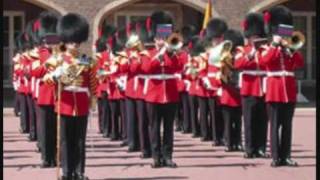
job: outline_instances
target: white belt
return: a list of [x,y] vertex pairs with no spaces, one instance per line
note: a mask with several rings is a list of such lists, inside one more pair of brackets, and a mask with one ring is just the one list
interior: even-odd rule
[[116,82],[121,91],[125,91],[127,84],[127,75],[124,75],[120,76],[120,77],[116,79]]
[[242,85],[243,75],[259,76],[261,76],[266,75],[266,71],[252,70],[245,70],[247,71],[243,71],[239,73],[239,80],[238,85],[241,89]]
[[286,71],[270,71],[272,72],[267,72],[267,76],[269,77],[276,76],[294,76],[294,72]]
[[191,86],[191,82],[188,80],[183,80],[184,83],[186,87],[186,91],[189,91]]
[[218,73],[209,73],[208,72],[207,77],[212,78],[214,78],[218,76]]
[[148,87],[149,83],[150,78],[151,79],[162,80],[177,79],[181,79],[181,74],[154,74],[150,75],[142,75],[138,76],[145,79],[145,82],[143,90],[143,94],[146,94],[147,92]]
[[25,77],[23,77],[25,86],[28,86],[28,79]]
[[86,92],[89,96],[89,91],[88,87],[84,87],[72,86],[67,86],[63,88],[63,90],[71,92]]
[[34,90],[35,81],[35,77],[32,77],[31,80],[31,92],[34,92],[35,88]]
[[35,96],[37,99],[39,96],[39,88],[41,80],[42,79],[37,79],[36,82]]

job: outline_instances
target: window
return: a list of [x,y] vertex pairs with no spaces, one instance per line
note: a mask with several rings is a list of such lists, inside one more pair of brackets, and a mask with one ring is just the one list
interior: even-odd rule
[[295,30],[301,31],[305,36],[306,40],[305,44],[301,50],[302,53],[304,57],[305,63],[305,65],[302,70],[298,70],[296,74],[298,79],[309,80],[314,80],[316,76],[316,56],[315,58],[316,52],[316,35],[315,37],[316,31],[316,26],[315,13],[311,12],[295,12],[293,13],[294,17],[294,24]]
[[19,33],[23,30],[24,24],[24,14],[23,12],[11,11],[4,11],[3,18],[3,46],[4,44],[3,51],[3,86],[6,87],[11,87],[12,85],[11,81],[12,79],[12,57],[14,56],[15,48],[15,39]]
[[[304,35],[306,35],[307,25],[307,17],[303,16],[298,16],[294,17],[294,24],[295,30],[301,31]],[[305,66],[301,69],[296,72],[296,77],[299,79],[306,79],[307,75],[307,66],[305,63]],[[301,49],[300,51],[305,59],[306,60],[307,55],[307,51],[306,46],[305,44]]]
[[114,25],[117,27],[124,27],[129,23],[133,21],[145,20],[148,16],[149,16],[156,10],[163,10],[167,12],[172,16],[177,29],[181,27],[183,18],[182,20],[183,15],[181,5],[175,4],[169,4],[163,3],[159,4],[149,3],[144,3],[142,4],[134,4],[122,9],[114,14]]

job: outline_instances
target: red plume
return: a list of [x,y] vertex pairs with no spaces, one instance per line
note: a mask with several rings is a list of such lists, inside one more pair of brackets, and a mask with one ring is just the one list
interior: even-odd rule
[[189,50],[193,48],[193,43],[190,41],[188,44],[188,48]]
[[271,14],[267,11],[265,11],[264,14],[264,22],[265,24],[269,24],[269,23],[271,19]]
[[112,50],[113,46],[113,37],[112,36],[108,38],[107,42]]
[[151,30],[151,25],[152,21],[151,23],[151,17],[148,17],[146,20],[146,26],[147,32],[150,32]]
[[131,31],[130,33],[131,29],[131,24],[129,23],[126,27],[126,33],[129,38]]
[[136,28],[136,33],[139,33],[141,29],[141,27],[140,23],[136,23],[135,30]]
[[102,30],[100,26],[98,29],[98,37],[99,39],[102,35]]
[[38,19],[34,22],[33,27],[33,32],[35,32],[39,30],[41,25],[40,22],[40,20]]
[[248,28],[248,24],[247,20],[243,20],[245,21],[242,21],[241,25],[243,29],[243,30],[247,30]]

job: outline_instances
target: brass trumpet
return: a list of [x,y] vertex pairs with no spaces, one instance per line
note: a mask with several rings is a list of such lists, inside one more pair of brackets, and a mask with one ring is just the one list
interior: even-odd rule
[[178,33],[173,33],[168,37],[167,41],[168,45],[168,50],[172,52],[176,52],[180,50],[182,48],[183,44],[183,37]]
[[302,48],[305,43],[305,37],[302,32],[298,31],[294,31],[292,34],[292,36],[288,39],[287,40],[287,48],[289,48],[291,50],[295,51]]

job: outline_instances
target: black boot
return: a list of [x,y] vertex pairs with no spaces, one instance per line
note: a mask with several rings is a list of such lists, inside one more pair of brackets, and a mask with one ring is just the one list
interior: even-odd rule
[[285,158],[287,159],[282,159],[281,161],[282,165],[295,167],[298,166],[298,163],[289,158]]
[[174,168],[178,167],[176,166],[178,165],[174,162],[173,162],[171,158],[167,158],[163,160],[163,165],[167,167]]
[[270,166],[273,167],[278,167],[282,165],[281,161],[279,160],[274,160],[272,161]]
[[162,165],[160,158],[153,158],[153,163],[151,165],[152,168],[160,168]]

